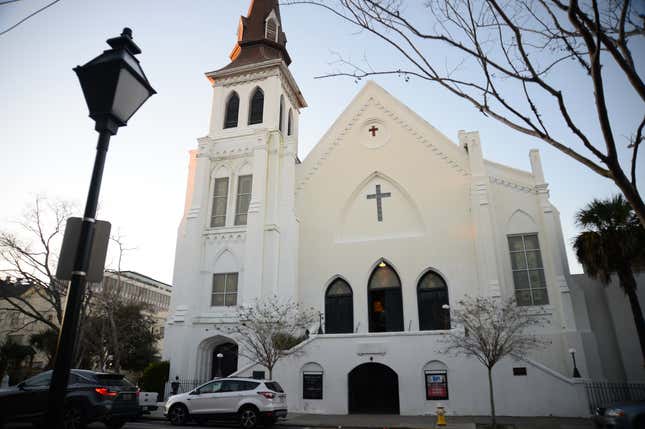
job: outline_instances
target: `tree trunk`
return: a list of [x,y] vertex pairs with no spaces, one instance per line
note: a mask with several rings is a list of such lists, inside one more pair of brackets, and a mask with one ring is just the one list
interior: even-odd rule
[[607,162],[608,169],[610,170],[614,182],[619,188],[634,210],[643,228],[645,228],[645,203],[637,189],[630,181],[624,173],[617,161],[615,162]]
[[491,412],[492,424],[492,429],[496,429],[496,417],[495,410],[494,393],[493,389],[492,372],[492,367],[489,367],[488,370],[489,393],[490,399]]
[[636,283],[633,272],[630,268],[625,268],[618,273],[620,284],[627,295],[629,300],[641,349],[643,364],[645,366],[645,321],[636,291]]

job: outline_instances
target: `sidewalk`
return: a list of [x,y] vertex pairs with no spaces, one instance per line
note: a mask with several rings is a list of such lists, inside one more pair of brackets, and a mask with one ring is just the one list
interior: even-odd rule
[[[316,428],[339,429],[369,428],[374,429],[435,429],[435,416],[370,415],[332,415],[297,413],[289,413],[288,417],[279,421],[276,426],[288,428],[292,426]],[[592,429],[592,424],[590,420],[581,418],[530,417],[497,417],[500,424],[513,425],[515,429]],[[476,429],[476,423],[490,423],[490,418],[486,416],[447,416],[448,425],[445,429]],[[163,403],[159,403],[159,409],[143,416],[142,419],[165,420],[163,416]]]

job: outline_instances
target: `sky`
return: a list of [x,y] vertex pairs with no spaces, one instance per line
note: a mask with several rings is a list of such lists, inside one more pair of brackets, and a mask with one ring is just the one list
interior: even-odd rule
[[[138,57],[147,76],[158,94],[153,96],[111,140],[101,193],[99,218],[110,221],[130,249],[124,257],[120,268],[137,271],[164,282],[172,283],[176,232],[184,206],[189,151],[197,146],[196,139],[208,133],[212,89],[203,74],[226,65],[235,42],[239,17],[247,12],[250,0],[62,0],[0,37],[0,230],[9,229],[38,195],[75,202],[80,217],[88,188],[97,138],[73,67],[85,63],[108,48],[104,40],[119,35],[123,27],[132,27],[134,39],[144,52]],[[539,148],[552,202],[560,211],[571,271],[582,272],[570,248],[577,231],[573,214],[593,198],[605,198],[617,192],[615,185],[542,142],[510,130],[434,85],[412,79],[408,83],[396,76],[373,79],[455,142],[458,130],[479,131],[485,158],[530,172],[529,149]],[[402,62],[398,54],[372,37],[338,21],[333,15],[311,6],[283,6],[280,11],[292,61],[290,68],[309,105],[300,116],[299,157],[303,159],[365,83],[346,78],[314,78],[335,70],[336,54],[359,61],[366,57],[373,66],[391,67]],[[609,70],[606,82],[609,104],[616,113],[614,123],[621,147],[625,147],[634,123],[645,112],[642,102],[634,97]],[[553,77],[556,83],[568,88],[573,111],[595,138],[596,121],[589,84],[563,73]],[[0,6],[0,32],[51,1],[22,0]],[[410,13],[421,17],[421,0],[407,1]],[[113,267],[116,259],[112,251],[106,264]],[[645,185],[642,167],[638,182]]]

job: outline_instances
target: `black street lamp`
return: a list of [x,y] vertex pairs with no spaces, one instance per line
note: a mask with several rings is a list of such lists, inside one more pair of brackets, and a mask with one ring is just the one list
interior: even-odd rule
[[95,120],[95,129],[99,134],[95,160],[88,193],[78,246],[74,260],[74,265],[66,303],[63,321],[58,339],[53,371],[49,392],[48,422],[57,428],[63,428],[64,402],[73,354],[75,347],[81,304],[84,293],[95,229],[96,213],[103,171],[110,138],[122,126],[126,126],[129,119],[155,91],[151,86],[134,55],[142,52],[132,39],[132,30],[125,28],[120,36],[106,40],[111,48],[83,66],[78,66],[74,69],[79,79],[90,112],[89,116]]
[[576,350],[574,348],[570,348],[569,351],[569,352],[571,355],[573,363],[573,378],[581,378],[581,375],[577,367],[575,358],[575,354]]

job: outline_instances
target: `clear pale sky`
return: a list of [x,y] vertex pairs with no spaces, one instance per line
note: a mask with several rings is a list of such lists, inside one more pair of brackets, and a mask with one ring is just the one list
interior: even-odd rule
[[[0,228],[7,229],[37,194],[74,201],[83,207],[95,153],[96,137],[73,67],[85,63],[108,48],[104,41],[119,34],[124,26],[132,27],[135,41],[144,51],[138,58],[157,93],[112,140],[103,180],[100,218],[110,221],[124,236],[128,246],[137,248],[127,254],[121,268],[133,270],[168,283],[172,281],[176,232],[183,208],[189,150],[196,147],[196,139],[207,134],[212,89],[202,73],[224,66],[235,43],[238,18],[247,12],[250,0],[110,0],[62,0],[0,38]],[[375,79],[378,83],[455,142],[458,130],[479,130],[486,159],[530,171],[528,153],[531,148],[540,148],[546,179],[550,183],[551,200],[560,211],[572,271],[581,272],[569,245],[577,231],[573,221],[574,213],[594,197],[606,197],[618,191],[613,185],[545,144],[505,128],[439,88],[413,79],[407,83],[396,77]],[[280,11],[292,61],[291,69],[309,105],[301,114],[299,155],[302,160],[363,85],[350,79],[313,79],[333,69],[334,51],[357,61],[366,56],[375,67],[401,63],[397,53],[319,9],[305,6],[283,6]],[[644,110],[642,102],[625,90],[618,77],[608,77],[606,84],[615,116],[616,135],[623,148]],[[588,82],[572,81],[564,74],[553,78],[569,88],[574,112],[591,131],[597,127]],[[0,32],[50,1],[23,0],[0,6]],[[643,44],[634,50],[636,61],[643,61]],[[641,156],[640,185],[645,186],[643,169],[645,156]],[[407,1],[409,9],[420,8],[421,0]]]

